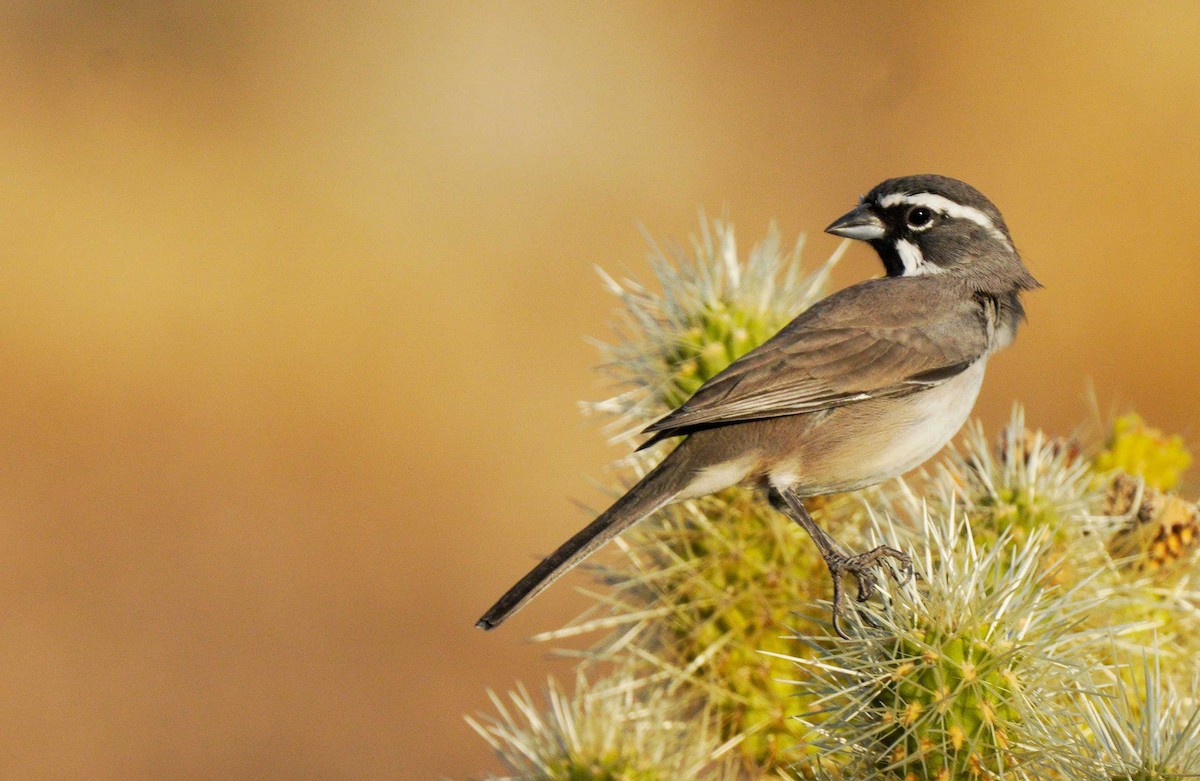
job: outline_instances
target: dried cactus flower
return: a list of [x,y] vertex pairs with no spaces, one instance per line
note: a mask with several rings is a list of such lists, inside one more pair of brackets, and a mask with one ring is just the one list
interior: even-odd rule
[[1116,419],[1104,449],[1096,455],[1093,466],[1096,471],[1102,473],[1117,471],[1128,473],[1142,478],[1148,486],[1163,491],[1171,490],[1177,486],[1182,475],[1191,464],[1192,456],[1179,435],[1167,436],[1158,429],[1148,426],[1137,413],[1129,413]]
[[1118,564],[1129,568],[1137,575],[1148,575],[1152,577],[1167,577],[1177,573],[1190,563],[1200,539],[1200,507],[1177,496],[1140,485],[1140,481],[1130,475],[1122,473],[1115,478],[1106,491],[1103,511],[1106,515],[1123,517],[1125,521],[1112,535],[1108,543],[1109,553]]
[[1144,486],[1143,481],[1127,473],[1117,473],[1105,489],[1100,507],[1100,513],[1106,516],[1121,517],[1130,515],[1136,510],[1140,512],[1142,503]]
[[[822,650],[813,658],[793,657],[801,672],[796,685],[802,697],[817,705],[817,717],[807,721],[824,750],[846,755],[845,777],[903,779],[1036,778],[1040,767],[1026,751],[1025,736],[1061,686],[1064,673],[1082,665],[1099,632],[1082,626],[1095,601],[1074,590],[1047,587],[1041,573],[1052,550],[1048,529],[1032,529],[1018,543],[1003,529],[990,544],[975,539],[969,522],[952,507],[945,512],[923,514],[918,534],[923,581],[889,587],[890,601],[850,617],[857,636],[849,641],[809,636],[801,638],[806,645]],[[889,543],[904,546],[893,530]]]
[[[1125,650],[1137,649],[1145,652],[1152,648],[1156,662],[1173,684],[1190,681],[1200,670],[1200,595],[1191,582],[1197,562],[1197,523],[1200,513],[1197,507],[1176,496],[1157,491],[1131,475],[1118,473],[1109,485],[1099,509],[1095,539],[1104,541],[1104,554],[1092,583],[1095,593],[1103,599],[1105,608],[1094,615],[1091,624],[1102,627],[1120,624],[1129,628],[1121,640]],[[1106,661],[1115,665],[1117,657],[1109,656]]]
[[523,686],[509,695],[510,703],[489,692],[497,713],[467,719],[471,726],[492,746],[511,775],[499,777],[513,781],[668,781],[732,777],[716,756],[718,748],[703,720],[679,711],[661,691],[651,691],[629,676],[619,674],[594,687],[580,673],[572,696],[563,693],[551,679],[546,692],[547,706],[541,709]]

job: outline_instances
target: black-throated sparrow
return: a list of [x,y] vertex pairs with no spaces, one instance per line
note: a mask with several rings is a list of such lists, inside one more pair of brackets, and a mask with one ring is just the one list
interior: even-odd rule
[[830,225],[826,232],[871,243],[882,259],[888,276],[859,283],[817,302],[770,339],[709,380],[686,403],[645,429],[653,435],[642,447],[670,437],[687,436],[664,460],[595,520],[563,544],[509,590],[476,624],[491,630],[619,532],[667,504],[712,493],[743,482],[763,487],[773,507],[803,526],[819,549],[833,577],[833,627],[838,634],[844,572],[857,577],[859,602],[871,598],[877,581],[869,569],[885,556],[899,561],[907,578],[913,573],[910,556],[886,546],[850,556],[814,522],[801,502],[804,497],[855,490],[904,473],[929,459],[961,428],[975,403],[989,355],[1010,344],[1024,313],[1019,294],[1040,286],[1022,264],[1000,212],[985,196],[964,182],[934,174],[887,179],[862,198],[860,205]]

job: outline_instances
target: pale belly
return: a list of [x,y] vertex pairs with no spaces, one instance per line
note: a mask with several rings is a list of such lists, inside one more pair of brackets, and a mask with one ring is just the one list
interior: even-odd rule
[[980,360],[956,377],[934,388],[901,398],[864,402],[839,408],[803,427],[797,426],[790,456],[785,452],[766,454],[766,479],[778,488],[791,486],[804,496],[854,490],[909,472],[935,455],[961,428],[973,409],[984,376],[985,360]]

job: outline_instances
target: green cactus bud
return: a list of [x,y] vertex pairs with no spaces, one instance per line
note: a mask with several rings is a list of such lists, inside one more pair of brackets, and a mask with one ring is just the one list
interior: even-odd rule
[[820,745],[828,750],[850,750],[851,760],[844,770],[847,778],[944,779],[1034,777],[1029,758],[1017,750],[1061,685],[1063,670],[1085,662],[1087,650],[1104,634],[1100,630],[1063,632],[1062,628],[1079,622],[1100,600],[1047,586],[1041,576],[1053,545],[1046,529],[1031,530],[1024,544],[1016,544],[1003,530],[990,545],[974,540],[966,517],[925,513],[913,538],[928,546],[922,568],[925,580],[891,588],[881,610],[847,616],[858,631],[852,640],[803,638],[825,650],[815,658],[795,657],[796,664],[808,674],[796,676],[801,698],[819,695],[826,708],[825,720],[808,722]]
[[617,415],[613,425],[619,439],[633,441],[633,435],[649,421],[684,403],[706,381],[765,340],[823,295],[829,272],[843,250],[811,274],[799,274],[799,243],[792,253],[783,253],[778,229],[772,224],[765,240],[754,246],[744,260],[739,260],[732,226],[723,221],[702,219],[700,235],[692,243],[691,255],[676,247],[668,255],[654,245],[650,264],[663,292],[655,293],[633,280],[617,280],[600,272],[608,287],[620,300],[615,342],[602,345],[604,371],[625,391],[613,398],[585,406],[589,410]]
[[[940,513],[959,506],[969,517],[973,534],[978,544],[990,546],[1003,537],[1009,548],[1021,547],[1036,532],[1049,533],[1052,551],[1043,568],[1060,583],[1073,583],[1102,557],[1094,543],[1082,541],[1090,529],[1085,520],[1101,496],[1087,461],[1081,456],[1079,447],[1072,442],[1026,429],[1023,409],[1017,404],[997,444],[991,444],[978,421],[971,421],[960,443],[918,481],[926,491],[919,500],[909,492],[891,509],[907,518],[918,518],[925,502]],[[1085,550],[1092,558],[1080,558]]]
[[733,766],[716,760],[714,734],[703,717],[691,718],[662,692],[648,689],[624,669],[596,686],[579,673],[574,694],[566,694],[551,680],[546,691],[547,706],[542,710],[523,687],[510,694],[507,704],[493,693],[490,697],[497,712],[466,720],[494,749],[508,771],[507,781],[692,781],[735,778]]

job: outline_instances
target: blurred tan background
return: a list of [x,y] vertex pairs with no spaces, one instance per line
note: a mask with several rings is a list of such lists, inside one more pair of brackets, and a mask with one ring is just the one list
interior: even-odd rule
[[[1200,273],[1200,5],[1178,4],[533,4],[11,2],[0,9],[0,752],[0,777],[35,779],[412,779],[477,775],[498,767],[461,715],[487,707],[485,691],[568,671],[525,637],[562,623],[587,604],[565,581],[495,634],[473,629],[475,617],[530,564],[588,519],[571,501],[599,504],[606,463],[619,455],[574,403],[606,394],[584,335],[604,336],[612,303],[593,272],[594,264],[648,278],[638,221],[657,236],[687,240],[699,206],[729,212],[746,247],[777,217],[787,240],[809,231],[808,260],[822,261],[837,243],[819,230],[883,177],[934,170],[969,180],[998,202],[1044,289],[1029,298],[1031,321],[1012,350],[993,364],[978,412],[995,425],[1019,397],[1038,425],[1063,431],[1085,416],[1084,382],[1093,377],[1101,401],[1135,405],[1154,423],[1195,436],[1200,337],[1195,305]],[[836,276],[839,287],[880,271],[867,248],[856,248]]]

